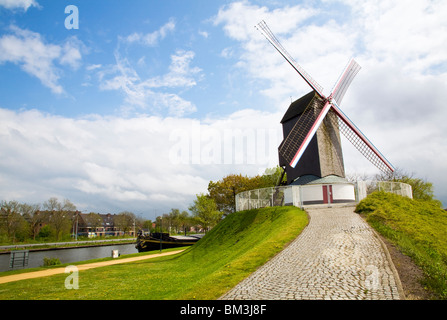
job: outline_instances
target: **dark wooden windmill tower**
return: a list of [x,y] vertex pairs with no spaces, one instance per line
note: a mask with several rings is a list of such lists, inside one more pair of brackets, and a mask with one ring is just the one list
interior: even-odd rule
[[381,170],[388,173],[395,171],[392,165],[341,110],[339,106],[347,89],[360,69],[359,65],[352,59],[341,75],[330,95],[326,98],[320,85],[307,74],[301,66],[297,64],[272,33],[265,22],[261,21],[257,26],[260,31],[275,48],[311,87],[313,91],[305,95],[291,104],[281,120],[284,138],[278,149],[280,166],[284,168],[287,175],[287,183],[291,184],[299,178],[307,176],[322,178],[329,176],[344,178],[345,174],[340,136],[340,132],[370,161]]
[[[286,168],[288,185],[299,177],[306,175],[310,175],[318,177],[325,177],[330,175],[334,175],[340,177],[345,177],[344,166],[338,122],[333,120],[335,115],[330,110],[327,116],[323,121],[312,139],[295,167],[292,167],[287,159],[279,151],[279,163],[281,167]],[[312,91],[291,104],[281,120],[283,131],[283,136],[285,140],[293,129],[297,122],[301,119],[301,123],[306,117],[306,123],[313,124],[318,116],[318,112],[323,107],[324,101],[313,91]],[[282,150],[284,143],[279,146],[279,150]]]

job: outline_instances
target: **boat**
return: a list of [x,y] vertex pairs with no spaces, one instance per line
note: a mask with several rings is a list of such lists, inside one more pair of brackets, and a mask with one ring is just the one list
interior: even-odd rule
[[189,246],[193,245],[203,237],[203,234],[190,235],[186,236],[170,236],[169,233],[151,233],[147,234],[139,233],[137,237],[136,244],[136,249],[140,252],[150,251],[171,248]]

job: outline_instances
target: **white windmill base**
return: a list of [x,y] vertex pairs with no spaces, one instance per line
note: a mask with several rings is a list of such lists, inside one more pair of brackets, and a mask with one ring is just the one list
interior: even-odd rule
[[[283,186],[251,190],[236,194],[236,211],[248,210],[265,207],[280,206],[294,206],[302,208],[309,206],[323,206],[354,205],[362,200],[370,193],[377,190],[394,193],[400,195],[412,198],[412,190],[410,185],[398,182],[368,181],[358,181],[354,183],[350,183],[345,179],[335,176],[329,176],[322,178],[312,179],[312,177],[304,176],[301,182],[304,184],[295,184]],[[305,184],[303,180],[308,180]]]
[[299,201],[301,206],[306,205],[310,205],[323,204],[327,205],[345,203],[356,203],[356,192],[354,183],[349,183],[346,179],[334,175],[330,175],[323,178],[316,177],[318,176],[305,175],[300,177],[291,184],[291,186],[299,186],[300,188]]

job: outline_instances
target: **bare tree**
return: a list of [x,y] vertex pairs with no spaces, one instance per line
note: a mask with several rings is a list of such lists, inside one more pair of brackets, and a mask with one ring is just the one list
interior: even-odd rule
[[134,225],[135,221],[136,218],[134,213],[126,211],[124,211],[115,216],[114,221],[115,226],[125,233],[130,231],[133,230]]
[[63,232],[69,230],[71,226],[71,216],[75,213],[76,209],[75,205],[68,200],[69,199],[64,199],[63,202],[59,202],[57,198],[52,197],[42,205],[47,210],[48,218],[48,223],[54,228],[57,240],[60,240]]
[[93,232],[97,231],[97,229],[103,225],[103,220],[99,214],[97,213],[91,212],[91,213],[84,215],[84,217],[83,218],[86,223],[88,227],[90,227]]
[[183,211],[180,214],[179,218],[179,222],[181,230],[184,231],[184,232],[186,236],[187,230],[192,224],[191,218],[188,213],[189,212]]
[[3,200],[0,204],[0,218],[1,216],[0,224],[1,228],[5,231],[9,239],[14,243],[16,239],[16,235],[20,230],[24,228],[26,222],[20,213],[20,206],[19,202],[15,201],[11,201],[7,202]]
[[20,210],[22,215],[29,225],[29,235],[33,237],[34,241],[39,232],[41,227],[45,220],[45,215],[41,212],[40,211],[40,204],[34,204],[32,205],[24,203],[20,205]]

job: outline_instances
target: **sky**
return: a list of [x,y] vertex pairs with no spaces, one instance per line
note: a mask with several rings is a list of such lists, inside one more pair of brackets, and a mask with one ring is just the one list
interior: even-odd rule
[[[207,192],[208,183],[233,173],[254,176],[278,164],[277,148],[282,140],[281,119],[291,102],[312,90],[274,49],[254,26],[263,19],[296,61],[329,93],[351,57],[363,67],[348,90],[340,107],[396,168],[434,184],[435,197],[447,205],[447,145],[445,138],[447,63],[447,2],[426,0],[406,1],[374,0],[232,1],[180,0],[176,1],[120,0],[0,0],[0,200],[42,204],[51,197],[70,200],[82,212],[118,213],[126,210],[149,219],[175,208],[186,211],[198,194]],[[380,172],[347,142],[343,141],[345,169],[348,174],[373,175]]]

